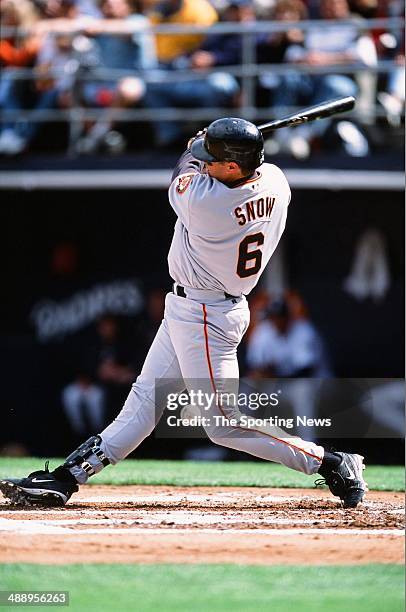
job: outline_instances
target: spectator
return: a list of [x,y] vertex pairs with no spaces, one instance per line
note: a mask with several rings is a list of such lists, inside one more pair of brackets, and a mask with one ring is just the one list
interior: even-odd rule
[[99,53],[99,61],[102,68],[137,70],[148,70],[156,66],[156,56],[153,38],[147,31],[150,21],[141,14],[134,12],[131,0],[100,0],[101,20],[91,21],[86,29],[89,36],[93,36]]
[[[218,19],[217,12],[208,0],[163,0],[152,8],[148,15],[153,25],[176,24],[186,24],[202,26],[209,26],[215,23]],[[200,46],[205,36],[198,33],[174,34],[158,33],[156,37],[157,53],[159,62],[163,64],[169,64],[178,57],[189,53]]]
[[100,431],[105,425],[105,395],[103,389],[98,385],[92,382],[91,378],[84,373],[80,373],[76,380],[65,387],[62,392],[62,406],[66,417],[74,433],[79,439],[90,435],[95,430]]
[[76,360],[79,366],[75,380],[64,388],[62,394],[62,402],[63,408],[74,433],[79,436],[88,435],[93,431],[103,428],[109,417],[116,406],[120,404],[126,391],[128,384],[134,380],[136,373],[132,366],[132,353],[123,337],[122,330],[116,317],[109,315],[104,315],[99,320],[96,327],[96,338],[94,343],[87,344],[85,349],[79,347],[78,354]]
[[[151,109],[170,108],[198,108],[233,107],[238,106],[240,87],[237,79],[223,70],[216,70],[207,75],[191,79],[167,82],[160,82],[147,84],[145,94],[142,100],[144,106]],[[189,54],[178,56],[171,63],[171,68],[192,68],[199,71],[230,65],[241,64],[242,43],[240,34],[212,34],[207,37],[201,47]],[[184,140],[182,123],[174,121],[158,121],[154,124],[156,143],[160,147],[171,147]],[[255,20],[255,14],[250,0],[235,0],[229,4],[222,16],[223,21],[228,22],[247,23]]]
[[273,21],[279,21],[288,23],[292,23],[292,27],[283,32],[275,32],[261,36],[258,45],[258,60],[262,63],[281,63],[284,61],[286,52],[289,46],[293,44],[304,44],[304,32],[300,29],[294,27],[294,23],[308,18],[308,12],[306,6],[302,0],[278,0],[269,16]]
[[399,127],[401,124],[402,116],[404,116],[405,96],[405,57],[403,53],[399,53],[395,58],[396,66],[392,69],[388,75],[387,80],[386,90],[379,92],[377,96],[380,103],[385,110],[388,123],[395,127]]
[[[306,32],[303,44],[290,46],[286,54],[286,60],[291,63],[319,67],[325,67],[350,64],[359,62],[366,66],[376,64],[376,51],[371,38],[366,34],[359,34],[359,26],[355,23],[349,23],[350,14],[347,0],[320,0],[321,17],[327,22],[331,20],[339,20],[348,22],[336,25],[327,23],[322,27],[316,27]],[[330,73],[317,75],[290,73],[283,76],[274,96],[274,104],[281,112],[284,107],[293,107],[297,105],[316,104],[330,98],[357,94],[358,88],[354,79],[347,75]],[[312,138],[322,136],[329,124],[329,120],[323,122],[300,126],[287,138],[283,133],[278,135],[279,143],[284,145],[285,150],[297,157],[306,158],[310,153],[310,143]],[[356,125],[348,121],[340,121],[337,125],[338,136],[346,153],[353,156],[366,156],[369,152],[368,141]]]
[[[38,8],[41,13],[43,19],[47,19],[54,20],[64,18],[61,14],[61,6],[64,2],[64,0],[33,0],[34,3]],[[74,0],[78,15],[83,15],[95,17],[99,17],[100,14],[96,5],[96,0]]]
[[134,381],[137,374],[133,366],[134,352],[131,341],[124,334],[123,327],[115,316],[106,314],[98,321],[97,328],[97,340],[94,353],[95,373],[95,378],[104,389],[106,394],[106,403],[110,416],[122,403],[127,393],[128,388],[128,384]]
[[[306,6],[302,0],[278,0],[270,14],[266,15],[267,19],[271,18],[275,21],[288,22],[293,24],[286,32],[274,32],[270,34],[262,34],[258,37],[257,52],[257,63],[276,64],[284,63],[286,53],[290,45],[304,44],[304,32],[300,29],[295,27],[294,23],[308,18],[308,12]],[[270,106],[273,101],[273,95],[275,91],[281,84],[281,77],[271,72],[259,76],[259,89],[258,94],[266,106]],[[267,142],[267,152],[271,154],[274,152],[270,149],[271,140]]]
[[247,353],[247,362],[252,375],[261,377],[265,376],[290,377],[323,377],[329,374],[329,368],[321,338],[312,323],[306,317],[294,318],[287,299],[273,301],[267,311],[266,317],[252,332],[249,339]]
[[[155,110],[169,108],[232,108],[237,106],[240,88],[237,80],[231,75],[222,71],[216,71],[205,77],[198,77],[194,79],[168,82],[159,82],[147,84],[144,94],[138,102],[147,108]],[[161,149],[180,146],[184,148],[184,141],[186,137],[183,132],[184,128],[184,122],[169,120],[160,120],[153,123],[155,143]],[[223,111],[219,110],[219,115]]]
[[[15,32],[10,36],[8,34],[0,39],[0,61],[2,66],[9,67],[22,67],[32,65],[37,54],[40,42],[40,38],[34,33],[29,33],[21,42],[21,32]],[[2,28],[19,28],[22,30],[28,30],[33,27],[40,17],[29,0],[3,0],[0,4],[0,15]]]
[[356,14],[364,18],[369,19],[375,18],[377,16],[378,4],[378,0],[349,0],[349,4],[350,10],[352,14]]
[[80,15],[93,17],[98,18],[102,16],[99,9],[97,0],[77,0],[78,10]]
[[[289,378],[290,380],[282,385],[283,399],[287,401],[296,416],[311,418],[315,417],[316,407],[316,398],[319,385],[318,380],[306,380],[310,378],[319,379],[330,377],[330,370],[322,340],[315,328],[305,315],[301,301],[296,295],[290,294],[288,299],[273,300],[267,312],[266,317],[253,331],[248,341],[247,354],[248,365],[251,369],[250,378]],[[313,437],[313,433],[307,428],[301,426],[296,429],[298,434]],[[265,379],[265,388],[267,383]]]
[[[36,67],[37,77],[33,94],[32,108],[37,116],[35,121],[29,122],[17,122],[10,128],[13,132],[13,142],[11,146],[1,148],[3,153],[13,155],[23,152],[29,145],[37,134],[39,127],[39,120],[45,111],[60,106],[69,106],[71,101],[70,91],[72,86],[72,76],[68,66],[72,55],[72,36],[68,34],[47,34],[37,55]],[[62,20],[64,22],[73,20],[78,14],[75,5],[75,0],[48,0],[45,6],[45,11],[51,8],[58,22]],[[43,35],[47,27],[37,29],[38,35]]]
[[[175,67],[189,67],[197,69],[204,69],[216,66],[236,65],[241,64],[243,42],[241,34],[234,34],[209,34],[202,44],[200,48],[196,50],[186,58],[179,58],[179,62],[175,63]],[[250,23],[254,22],[256,18],[252,0],[231,0],[221,16],[221,21],[228,23]]]
[[[41,43],[41,37],[33,32],[22,38],[20,32],[0,38],[0,63],[1,67],[0,82],[0,109],[6,111],[19,111],[27,105],[31,93],[32,81],[28,79],[20,79],[18,69],[33,66]],[[1,26],[5,28],[20,28],[24,30],[31,28],[39,19],[39,15],[29,0],[3,0],[0,5]],[[12,155],[19,152],[21,145],[20,139],[15,130],[15,121],[10,121],[0,126],[0,153]]]
[[[400,127],[403,115],[404,117],[405,93],[405,33],[403,27],[398,27],[390,31],[381,33],[378,40],[378,47],[380,59],[387,60],[394,60],[395,66],[389,73],[385,75],[383,82],[383,87],[377,95],[378,102],[380,103],[385,111],[387,120],[390,125],[394,127]],[[390,3],[387,13],[381,9],[382,15],[378,16],[396,17],[400,20],[404,15],[404,3],[399,1]]]
[[[86,29],[87,35],[93,37],[93,45],[89,43],[93,58],[91,71],[96,80],[86,80],[81,87],[81,97],[86,105],[92,107],[125,108],[132,105],[145,90],[144,83],[131,75],[135,71],[145,72],[156,67],[156,59],[154,39],[147,31],[149,24],[148,19],[140,14],[134,14],[130,0],[102,0],[99,5],[104,19],[91,22]],[[110,131],[113,126],[115,110],[107,111],[95,124],[85,126],[85,132],[75,145],[78,153],[91,153],[97,150],[104,142],[109,141]],[[105,70],[115,70],[128,71],[128,76],[107,79],[101,75]]]
[[62,403],[63,409],[75,435],[86,435],[95,429],[103,428],[106,422],[113,417],[118,405],[122,403],[126,394],[128,386],[135,378],[137,373],[134,364],[136,360],[136,349],[132,346],[132,342],[125,336],[123,326],[115,316],[106,314],[99,319],[96,325],[96,337],[82,339],[77,342],[74,359],[77,366],[74,380],[62,389]]
[[257,17],[261,20],[267,20],[269,17],[269,15],[275,5],[276,0],[254,0],[254,4],[255,10]]

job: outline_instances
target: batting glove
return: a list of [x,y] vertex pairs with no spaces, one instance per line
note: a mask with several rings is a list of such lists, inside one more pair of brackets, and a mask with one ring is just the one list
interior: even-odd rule
[[199,138],[204,137],[207,131],[207,127],[204,128],[196,133],[196,135],[189,139],[188,144],[187,142],[187,147],[189,150],[191,146],[194,141]]

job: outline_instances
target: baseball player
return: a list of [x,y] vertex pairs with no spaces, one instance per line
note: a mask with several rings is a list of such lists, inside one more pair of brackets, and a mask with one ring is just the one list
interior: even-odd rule
[[[190,392],[198,388],[221,397],[221,392],[238,384],[237,348],[249,324],[249,310],[246,297],[256,285],[284,231],[291,194],[287,179],[277,166],[264,162],[263,137],[256,125],[239,118],[225,118],[214,121],[206,130],[190,140],[174,171],[169,191],[169,202],[178,216],[168,257],[169,272],[174,282],[172,291],[166,297],[164,318],[150,349],[141,371],[116,419],[101,433],[90,438],[70,454],[63,464],[50,473],[48,466],[22,479],[5,479],[0,482],[0,491],[13,502],[29,504],[64,505],[81,484],[110,464],[116,464],[130,453],[152,432],[167,404],[156,393],[157,385],[164,384],[166,392],[179,394],[186,389]],[[332,492],[341,499],[345,507],[356,507],[368,489],[362,475],[363,456],[341,452],[327,452],[323,447],[288,434],[274,427],[248,427],[242,423],[238,408],[231,402],[215,400],[210,408],[205,431],[213,442],[310,474],[320,473]]]

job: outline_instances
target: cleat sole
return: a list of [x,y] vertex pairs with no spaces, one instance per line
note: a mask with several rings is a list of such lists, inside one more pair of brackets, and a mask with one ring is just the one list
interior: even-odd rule
[[65,506],[66,498],[60,494],[42,490],[37,491],[33,490],[26,490],[13,483],[6,481],[0,481],[0,490],[5,498],[6,497],[13,505],[30,506],[38,505],[47,506]]
[[20,505],[24,506],[29,505],[26,495],[15,486],[14,484],[3,481],[0,481],[0,490],[5,498],[6,498],[14,505]]

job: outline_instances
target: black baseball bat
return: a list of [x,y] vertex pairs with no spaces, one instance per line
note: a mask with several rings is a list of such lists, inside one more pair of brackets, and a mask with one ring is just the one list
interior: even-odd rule
[[283,117],[258,126],[258,129],[264,134],[279,128],[289,127],[316,120],[326,118],[335,114],[351,110],[355,104],[355,98],[349,95],[348,97],[333,99],[300,111],[297,113]]

